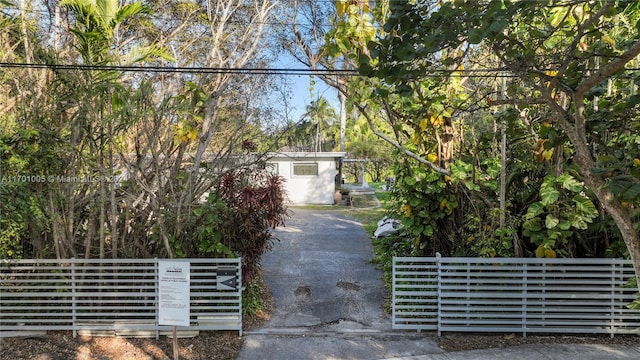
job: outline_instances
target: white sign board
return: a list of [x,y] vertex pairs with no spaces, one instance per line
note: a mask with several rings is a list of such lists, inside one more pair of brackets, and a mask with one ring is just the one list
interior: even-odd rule
[[158,260],[159,272],[159,325],[190,326],[190,263],[186,262],[163,260]]

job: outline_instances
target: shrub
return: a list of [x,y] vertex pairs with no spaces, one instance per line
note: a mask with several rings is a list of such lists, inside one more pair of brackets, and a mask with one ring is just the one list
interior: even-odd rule
[[270,174],[264,168],[248,167],[225,173],[215,185],[206,203],[193,211],[196,216],[193,245],[191,251],[199,256],[242,256],[243,276],[243,284],[249,284],[258,272],[262,255],[271,249],[273,243],[276,239],[270,229],[283,225],[288,214],[285,202],[285,193],[283,187],[284,178]]

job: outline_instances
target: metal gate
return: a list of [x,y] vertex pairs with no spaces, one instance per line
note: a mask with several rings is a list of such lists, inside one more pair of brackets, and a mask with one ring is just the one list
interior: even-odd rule
[[[49,259],[45,260],[25,260],[1,261],[0,266],[0,328],[2,332],[32,330],[72,330],[75,337],[79,331],[124,336],[159,336],[161,332],[170,332],[171,326],[158,325],[158,259]],[[170,260],[190,262],[190,327],[177,327],[181,331],[203,330],[236,330],[242,333],[242,291],[241,258],[229,259],[172,259]],[[220,283],[222,275],[226,281]]]
[[639,289],[628,287],[628,280],[635,275],[630,261],[613,259],[543,259],[521,258],[446,258],[442,257],[422,258],[405,257],[393,259],[392,309],[393,329],[433,330],[439,332],[493,332],[542,333],[602,333],[609,334],[640,333],[640,311],[628,309],[627,305],[636,298]]

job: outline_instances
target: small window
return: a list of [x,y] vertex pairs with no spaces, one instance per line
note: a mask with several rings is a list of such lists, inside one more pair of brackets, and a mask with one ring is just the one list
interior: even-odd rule
[[318,164],[316,163],[304,163],[302,164],[293,164],[293,175],[296,176],[318,176]]

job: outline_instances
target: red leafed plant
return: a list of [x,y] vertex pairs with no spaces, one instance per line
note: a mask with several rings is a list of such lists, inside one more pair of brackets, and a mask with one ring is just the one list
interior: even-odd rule
[[269,174],[265,171],[250,168],[231,171],[223,175],[220,181],[214,189],[215,197],[210,197],[210,201],[221,201],[228,210],[220,213],[220,232],[223,240],[233,252],[242,257],[243,273],[243,279],[245,284],[250,282],[259,268],[262,255],[271,249],[273,243],[276,239],[270,229],[279,226],[283,226],[288,215],[287,208],[285,204],[285,193],[283,187],[284,178],[280,176]]

